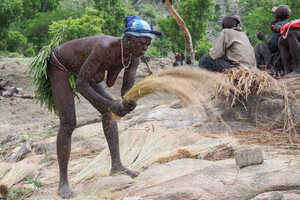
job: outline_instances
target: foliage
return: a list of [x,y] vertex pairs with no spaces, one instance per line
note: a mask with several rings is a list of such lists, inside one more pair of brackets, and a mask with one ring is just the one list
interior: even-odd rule
[[[194,46],[201,38],[205,37],[208,24],[209,20],[211,19],[214,12],[213,8],[214,8],[214,0],[187,0],[183,1],[178,1],[178,7],[177,11],[185,22],[190,32]],[[172,43],[172,48],[173,52],[184,52],[185,49],[184,44],[184,38],[181,31],[178,26],[175,20],[171,17],[164,18],[159,18],[158,23],[159,29],[163,32],[164,36],[168,38]]]
[[27,43],[27,39],[23,34],[18,31],[8,31],[7,38],[6,43],[7,41],[7,50],[12,51],[10,52],[16,51],[21,49],[19,48],[25,47],[25,46]]
[[272,7],[284,4],[288,4],[292,11],[291,16],[289,19],[290,20],[296,19],[300,17],[300,9],[298,5],[300,4],[300,0],[282,0],[278,1],[260,0],[240,0],[239,3],[240,11],[242,14],[242,20],[243,28],[246,32],[249,37],[253,42],[253,46],[259,41],[256,37],[256,33],[260,31],[264,32],[267,38],[269,38],[271,34],[270,25],[273,20],[274,22],[274,15],[272,12]]
[[16,189],[12,189],[8,197],[8,200],[16,200],[27,199],[34,191],[34,189],[32,188],[18,188]]
[[33,185],[35,189],[41,188],[43,185],[43,184],[39,179],[31,177],[28,177],[27,180],[28,183]]
[[[1,0],[0,3],[0,39],[8,37],[7,36],[7,29],[9,26],[9,24],[15,21],[18,21],[23,12],[22,1],[23,0]],[[5,50],[6,48],[6,46],[2,46],[2,44],[6,44],[6,42],[4,41],[0,41],[0,49]]]
[[256,36],[256,33],[260,31],[264,32],[267,38],[271,35],[270,26],[271,22],[274,21],[274,17],[272,12],[271,11],[272,7],[276,4],[272,1],[266,0],[241,0],[240,2],[241,12],[245,14],[241,17],[242,25],[242,26],[244,30],[252,41],[254,46],[256,44],[258,40]]
[[84,37],[89,36],[100,34],[102,33],[102,27],[104,23],[104,21],[97,10],[91,9],[87,9],[85,14],[81,17],[76,19],[70,18],[63,20],[57,21],[50,25],[49,29],[49,33],[50,37],[54,36],[55,35],[60,31],[62,26],[65,30],[64,37],[65,41],[67,41]]
[[26,57],[31,57],[35,55],[36,55],[36,51],[35,51],[34,47],[30,46],[32,47],[28,47],[25,51],[24,49],[23,55]]
[[200,60],[201,56],[209,52],[210,48],[212,48],[212,46],[213,46],[211,42],[205,38],[206,39],[201,40],[200,39],[196,45],[195,50],[195,58],[196,60]]
[[102,29],[104,34],[108,35],[117,36],[121,36],[123,32],[124,28],[125,17],[129,15],[128,11],[126,10],[124,1],[122,0],[94,0],[95,4],[95,8],[100,11],[103,16],[103,19],[105,19],[105,21]]
[[28,38],[28,42],[32,43],[36,48],[38,50],[40,50],[43,46],[47,44],[49,39],[48,31],[49,29],[49,25],[54,22],[57,21],[70,17],[74,16],[81,17],[82,13],[77,11],[66,9],[68,10],[62,9],[59,9],[48,12],[37,13],[35,17],[31,19],[26,20],[20,27],[23,31],[24,35]]
[[30,75],[31,79],[31,84],[35,89],[34,93],[35,95],[35,99],[40,102],[41,107],[42,106],[46,106],[47,107],[49,111],[55,111],[55,106],[52,92],[51,85],[47,72],[47,61],[53,49],[61,43],[63,39],[63,30],[62,30],[56,35],[55,35],[49,44],[49,45],[43,47],[36,57],[34,57],[29,65],[28,74]]
[[[1,29],[0,30],[4,30],[2,29],[7,28],[10,23],[19,19],[19,16],[21,16],[23,12],[22,1],[23,0],[1,0],[0,3],[0,25]],[[1,32],[3,31],[0,31]]]
[[157,37],[152,43],[149,49],[146,53],[148,55],[149,55],[154,58],[159,57],[167,57],[168,54],[171,50],[171,43],[167,38],[163,37]]

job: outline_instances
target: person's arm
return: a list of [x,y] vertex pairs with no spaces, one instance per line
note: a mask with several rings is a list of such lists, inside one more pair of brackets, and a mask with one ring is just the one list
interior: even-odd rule
[[224,56],[225,56],[226,49],[225,38],[225,32],[226,31],[222,30],[219,36],[216,40],[213,48],[211,49],[210,50],[209,54],[212,58],[213,59],[215,60]]
[[121,96],[123,97],[126,93],[127,91],[131,89],[135,82],[136,78],[136,74],[137,68],[140,62],[138,58],[137,58],[133,60],[133,62],[129,68],[125,69],[123,78],[123,82],[121,90]]
[[101,59],[105,58],[105,56],[101,50],[96,47],[91,53],[88,58],[83,64],[77,77],[76,84],[79,92],[96,108],[99,112],[103,114],[111,111],[121,117],[125,115],[134,109],[136,105],[129,102],[125,102],[113,99],[108,92],[106,92],[105,88],[97,83],[100,80],[95,76],[100,76],[104,78],[104,69],[102,73],[98,70],[101,65]]

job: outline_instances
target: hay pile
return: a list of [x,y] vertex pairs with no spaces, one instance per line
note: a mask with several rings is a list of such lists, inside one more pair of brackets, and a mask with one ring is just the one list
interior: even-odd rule
[[225,84],[219,84],[216,89],[219,98],[223,98],[221,96],[227,97],[227,101],[231,101],[231,106],[233,106],[238,102],[243,104],[246,108],[245,104],[250,96],[255,98],[264,97],[271,97],[281,98],[284,103],[282,112],[278,114],[278,117],[271,122],[270,127],[277,123],[283,124],[283,128],[286,132],[290,132],[296,133],[296,125],[295,121],[297,121],[296,116],[293,115],[291,108],[292,101],[295,100],[295,96],[288,90],[284,82],[275,79],[271,76],[265,71],[255,70],[249,70],[233,68],[224,72],[224,78]]
[[[295,127],[295,118],[291,110],[291,100],[293,97],[287,89],[283,82],[275,79],[266,72],[258,70],[250,70],[234,68],[222,73],[216,73],[207,71],[196,67],[182,66],[183,67],[172,68],[147,77],[135,85],[124,96],[125,100],[137,101],[149,94],[160,92],[172,94],[181,99],[186,105],[197,104],[206,104],[213,99],[229,102],[232,108],[238,102],[244,105],[246,111],[248,98],[250,97],[258,98],[266,96],[280,98],[284,101],[284,108],[277,119],[274,119],[273,124],[278,122],[283,123],[284,129],[289,132],[296,132]],[[120,117],[113,115],[115,119],[120,119]],[[212,107],[210,107],[212,113],[214,112]]]
[[288,93],[283,83],[275,79],[271,76],[265,71],[255,70],[248,70],[244,69],[232,68],[232,69],[225,71],[223,76],[225,84],[224,83],[217,85],[217,92],[219,95],[223,95],[227,96],[232,97],[232,105],[238,100],[243,99],[247,101],[249,96],[259,96],[261,95],[275,93],[284,97]]
[[[221,82],[221,75],[201,69],[197,67],[183,66],[169,69],[147,77],[136,84],[123,96],[125,100],[137,101],[142,98],[150,94],[155,93],[162,92],[174,95],[183,101],[187,105],[209,102],[213,93],[217,83]],[[121,118],[113,114],[115,119],[119,119]]]

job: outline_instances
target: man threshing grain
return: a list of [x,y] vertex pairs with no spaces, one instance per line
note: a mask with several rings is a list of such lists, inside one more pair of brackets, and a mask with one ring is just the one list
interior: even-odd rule
[[217,71],[221,72],[227,69],[234,67],[238,67],[247,69],[251,69],[256,68],[256,61],[254,51],[247,36],[241,29],[238,25],[240,24],[240,19],[238,15],[229,14],[222,18],[222,30],[213,47],[208,54],[203,55],[200,60],[199,65],[201,67],[203,67],[211,71]]
[[[120,158],[118,132],[117,122],[112,117],[112,113],[122,117],[136,108],[136,102],[123,100],[121,101],[113,99],[111,95],[106,90],[103,85],[106,73],[106,85],[109,87],[113,86],[121,70],[124,69],[124,76],[121,91],[121,97],[132,87],[135,81],[136,71],[139,64],[139,59],[145,52],[149,46],[154,35],[160,35],[160,32],[153,31],[151,26],[147,22],[136,16],[128,16],[126,19],[126,26],[123,38],[119,38],[110,36],[94,36],[73,40],[65,43],[55,48],[50,57],[47,68],[47,73],[51,83],[53,102],[60,120],[60,125],[57,138],[57,151],[60,175],[58,192],[61,197],[66,198],[72,197],[73,193],[70,187],[67,174],[71,148],[71,136],[76,124],[76,119],[74,99],[74,94],[69,79],[71,74],[75,75],[76,79],[76,87],[79,93],[87,99],[102,115],[102,120],[103,130],[109,147],[111,158],[111,170],[110,174],[123,173],[133,177],[139,174],[126,168],[122,164]],[[40,97],[47,93],[40,92]],[[41,86],[39,90],[44,90]]]

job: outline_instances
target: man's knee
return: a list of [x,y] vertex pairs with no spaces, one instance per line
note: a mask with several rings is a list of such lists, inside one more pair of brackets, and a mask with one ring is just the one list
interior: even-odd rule
[[76,119],[71,120],[66,121],[62,120],[60,123],[60,130],[64,132],[69,135],[71,135],[73,131],[76,127]]

